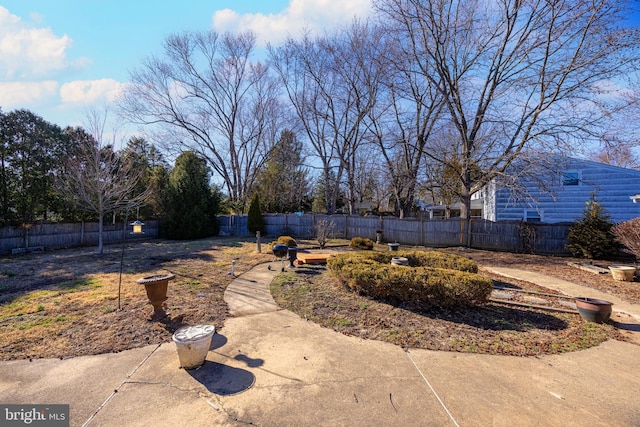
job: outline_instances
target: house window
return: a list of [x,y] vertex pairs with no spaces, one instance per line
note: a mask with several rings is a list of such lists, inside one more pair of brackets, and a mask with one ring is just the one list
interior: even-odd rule
[[579,173],[576,171],[570,171],[562,174],[562,185],[565,186],[578,186],[579,184]]
[[526,210],[525,213],[525,222],[541,222],[541,213],[536,210]]

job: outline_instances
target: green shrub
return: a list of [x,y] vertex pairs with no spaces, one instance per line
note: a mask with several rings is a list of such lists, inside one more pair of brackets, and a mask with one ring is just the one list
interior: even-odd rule
[[217,235],[219,231],[216,213],[220,210],[220,193],[214,190],[209,183],[210,171],[205,160],[192,151],[185,151],[176,159],[174,168],[169,175],[169,181],[162,193],[163,226],[162,231],[163,235],[170,239],[189,240]]
[[259,196],[255,193],[251,202],[251,204],[248,212],[247,225],[248,230],[254,235],[259,231],[262,233],[264,232],[264,221],[261,208]]
[[569,243],[566,246],[573,256],[591,259],[605,259],[613,257],[618,253],[620,246],[616,241],[615,237],[612,232],[613,223],[609,221],[609,216],[599,202],[593,198],[586,202],[586,207],[583,213],[583,218],[572,225],[569,230],[567,238]]
[[477,264],[471,259],[461,256],[435,251],[416,251],[400,255],[408,258],[410,266],[420,267],[418,266],[446,269],[450,269],[473,273],[477,273],[478,269]]
[[374,246],[374,242],[371,239],[367,238],[356,237],[352,238],[349,246],[353,249],[366,250],[372,250]]
[[271,243],[271,247],[276,244],[279,243],[279,244],[283,244],[289,247],[297,247],[297,243],[295,239],[289,236],[279,236],[277,240],[277,241]]
[[[493,287],[492,281],[477,274],[477,265],[472,260],[452,254],[446,254],[434,251],[414,251],[416,252],[386,253],[353,253],[336,255],[328,259],[328,267],[339,280],[358,293],[379,299],[410,303],[414,305],[444,307],[473,305],[485,303]],[[410,267],[394,266],[390,264],[392,256],[403,256],[409,259]]]
[[332,264],[340,268],[341,263],[347,263],[360,262],[365,259],[382,264],[390,264],[393,257],[407,257],[410,267],[428,267],[458,270],[473,273],[477,273],[478,269],[476,263],[471,259],[453,254],[449,254],[436,251],[405,251],[389,252],[354,253],[341,255],[332,257]]

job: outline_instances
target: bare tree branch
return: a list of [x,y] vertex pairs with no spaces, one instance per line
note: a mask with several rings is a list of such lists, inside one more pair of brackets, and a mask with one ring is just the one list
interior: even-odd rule
[[122,159],[112,146],[103,142],[104,130],[107,114],[102,114],[95,110],[91,110],[88,114],[88,120],[87,127],[92,134],[87,133],[82,128],[66,129],[70,137],[74,139],[78,147],[77,153],[65,160],[64,173],[57,177],[57,189],[67,200],[78,208],[96,215],[99,222],[99,240],[98,253],[103,254],[103,220],[105,215],[132,206],[145,200],[149,194],[150,189],[140,194],[132,194],[132,190],[141,178],[143,171],[133,167],[135,163]]
[[[456,155],[460,178],[459,195],[463,205],[462,217],[469,217],[471,195],[503,173],[525,151],[575,151],[580,144],[594,139],[610,111],[626,107],[628,103],[621,99],[607,105],[597,93],[597,87],[638,69],[639,32],[618,27],[624,15],[624,3],[612,0],[541,0],[527,1],[497,0],[488,2],[479,0],[377,0],[376,7],[385,17],[391,29],[399,34],[411,61],[408,65],[420,70],[420,77],[439,92],[445,107],[445,125],[455,130],[457,137],[446,152]],[[425,155],[432,161],[447,165],[449,156],[442,156],[437,143],[431,140],[424,148]]]
[[118,101],[123,116],[134,123],[159,126],[162,148],[175,152],[193,150],[206,160],[214,172],[222,180],[232,202],[246,203],[247,192],[253,184],[259,170],[276,141],[282,128],[283,108],[279,100],[278,88],[265,65],[250,60],[255,44],[256,36],[250,32],[220,35],[214,32],[174,34],[165,40],[164,58],[148,58],[141,68],[132,74],[132,83]]

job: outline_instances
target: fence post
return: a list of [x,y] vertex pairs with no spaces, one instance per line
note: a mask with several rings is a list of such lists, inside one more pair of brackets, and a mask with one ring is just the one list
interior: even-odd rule
[[344,215],[345,220],[344,233],[344,237],[346,241],[348,238],[348,215]]
[[284,214],[285,220],[284,229],[279,233],[282,235],[286,233],[284,232],[288,233],[288,214],[286,213]]
[[261,232],[259,231],[256,232],[257,246],[257,252],[260,253],[261,253]]

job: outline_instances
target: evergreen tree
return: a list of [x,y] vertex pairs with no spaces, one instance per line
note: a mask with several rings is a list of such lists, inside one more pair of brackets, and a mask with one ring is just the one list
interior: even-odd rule
[[192,151],[183,152],[176,160],[175,168],[170,172],[168,184],[164,192],[163,203],[166,237],[173,239],[193,239],[217,235],[218,227],[216,215],[219,209],[220,203],[219,193],[209,186],[210,171],[204,160],[200,158]]
[[256,234],[259,230],[262,233],[264,230],[264,221],[260,204],[260,199],[257,193],[255,193],[252,200],[248,213],[248,222],[247,226],[249,230],[252,234]]
[[567,248],[575,257],[583,257],[591,259],[604,259],[612,257],[618,253],[619,247],[612,232],[613,223],[609,221],[610,217],[593,195],[592,199],[586,202],[586,207],[583,213],[583,218],[571,226],[568,233],[568,241]]
[[[312,212],[326,214],[328,213],[327,193],[326,188],[327,182],[324,176],[320,175],[313,192]],[[345,205],[345,200],[346,198],[343,191],[339,191],[336,198],[335,207],[336,208],[334,213],[340,212]],[[329,176],[329,181],[335,181],[335,174],[330,171]]]
[[313,195],[312,208],[312,212],[317,213],[326,214],[327,210],[326,195],[324,181],[323,179],[319,179],[314,189]]
[[160,217],[161,213],[161,195],[168,182],[168,167],[162,155],[154,145],[148,143],[144,138],[138,137],[132,137],[128,142],[127,146],[123,152],[123,158],[131,162],[135,168],[142,171],[141,178],[134,189],[132,189],[132,194],[138,194],[145,191],[149,193],[147,200],[139,206],[138,211],[140,218]]
[[280,138],[272,150],[257,180],[256,190],[261,196],[261,206],[265,212],[291,212],[303,210],[308,189],[308,183],[307,172],[304,167],[301,155],[303,144],[296,137],[292,131],[286,130],[281,133]]
[[3,114],[0,110],[0,223],[26,223],[38,220],[47,220],[52,212],[59,211],[63,203],[55,190],[54,177],[61,167],[61,162],[73,148],[73,144],[63,134],[62,129],[27,110],[18,110]]

